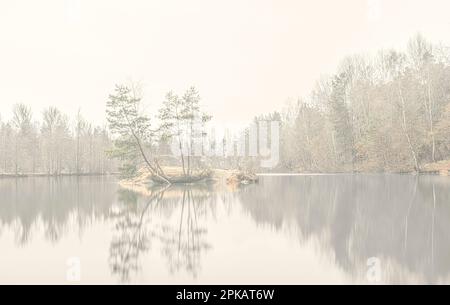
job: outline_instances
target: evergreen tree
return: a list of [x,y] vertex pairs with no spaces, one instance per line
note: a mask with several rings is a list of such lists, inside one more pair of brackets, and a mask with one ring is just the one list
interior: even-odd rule
[[126,86],[121,85],[117,85],[114,94],[111,94],[107,103],[107,119],[109,127],[113,134],[117,136],[115,140],[115,148],[111,153],[113,157],[118,158],[122,161],[124,161],[124,165],[121,169],[124,175],[135,175],[138,167],[142,162],[151,174],[159,176],[167,181],[167,178],[159,164],[157,157],[153,153],[153,146],[155,138],[155,131],[151,129],[151,125],[150,118],[142,113],[141,104],[141,97],[137,96],[133,90]]

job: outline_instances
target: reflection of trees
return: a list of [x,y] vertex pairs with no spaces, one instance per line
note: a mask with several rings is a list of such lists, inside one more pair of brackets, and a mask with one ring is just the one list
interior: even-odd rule
[[149,249],[149,232],[147,227],[149,220],[146,216],[148,210],[156,208],[157,204],[161,201],[164,191],[155,192],[151,194],[143,208],[140,208],[138,201],[138,195],[132,191],[126,190],[119,190],[119,200],[125,204],[119,209],[115,209],[111,211],[111,218],[116,219],[114,228],[116,233],[111,242],[110,249],[110,264],[113,273],[120,275],[122,281],[126,281],[130,278],[130,273],[139,271],[139,265],[138,261],[140,253]]
[[3,230],[7,228],[13,230],[18,244],[26,244],[36,232],[40,232],[43,228],[46,239],[56,243],[63,236],[66,231],[77,229],[82,232],[87,225],[95,219],[101,219],[107,217],[110,207],[114,203],[116,186],[115,180],[104,177],[65,177],[61,178],[45,177],[35,178],[0,179],[0,226]]
[[207,229],[202,221],[208,216],[215,216],[215,209],[213,192],[208,185],[200,186],[173,186],[168,189],[152,189],[152,196],[146,197],[124,190],[117,191],[117,181],[103,177],[65,177],[61,178],[39,177],[40,178],[0,179],[0,232],[9,231],[15,234],[17,243],[23,245],[31,241],[34,235],[44,233],[45,238],[53,243],[58,242],[66,233],[75,231],[81,234],[91,223],[104,220],[114,222],[114,229],[109,251],[109,263],[113,273],[119,275],[121,280],[126,281],[140,269],[139,257],[150,249],[151,243],[157,242],[161,244],[163,254],[171,271],[176,272],[185,271],[195,276],[200,268],[200,256],[208,247],[206,240]]
[[328,176],[263,177],[258,185],[251,185],[232,193],[221,192],[215,193],[209,186],[173,186],[167,189],[153,189],[152,197],[144,197],[123,189],[117,194],[116,181],[97,177],[61,178],[5,179],[0,181],[0,231],[14,232],[19,244],[26,244],[35,235],[43,230],[47,240],[58,242],[68,230],[83,232],[93,221],[112,220],[115,225],[109,251],[111,271],[125,282],[141,269],[140,258],[155,244],[160,245],[169,270],[174,273],[185,272],[195,277],[201,268],[201,259],[210,246],[208,240],[207,220],[215,217],[216,197],[223,201],[223,208],[229,212],[239,201],[243,208],[257,224],[270,226],[280,231],[286,228],[295,228],[301,243],[313,239],[319,241],[322,248],[341,267],[356,278],[366,272],[366,259],[374,256],[390,263],[389,282],[403,282],[409,273],[419,277],[421,281],[431,283],[450,278],[450,195],[450,180],[438,177],[399,175],[332,175]]
[[161,234],[160,239],[163,243],[163,253],[168,259],[170,271],[174,273],[183,269],[190,273],[196,278],[200,263],[200,258],[203,251],[207,250],[210,246],[205,240],[208,229],[199,225],[199,218],[206,215],[206,209],[207,205],[205,201],[208,200],[209,196],[202,196],[189,187],[185,186],[182,191],[181,202],[181,213],[179,221],[179,225],[177,228],[166,226],[163,230],[163,234]]
[[113,273],[119,275],[122,281],[129,281],[132,273],[136,273],[141,269],[139,259],[141,254],[149,251],[151,242],[160,242],[162,246],[162,253],[168,262],[169,270],[174,273],[184,270],[195,277],[200,267],[200,258],[202,253],[210,247],[206,240],[207,228],[201,225],[201,221],[212,208],[211,199],[211,193],[208,187],[199,187],[187,186],[172,186],[168,188],[152,188],[150,196],[142,197],[131,191],[123,190],[119,191],[119,200],[123,203],[118,211],[114,211],[111,216],[115,219],[115,233],[110,248],[110,265]]
[[441,177],[398,175],[332,175],[326,176],[274,177],[264,177],[260,184],[241,190],[239,196],[244,208],[258,224],[269,224],[279,231],[286,226],[292,226],[299,229],[301,242],[311,239],[317,239],[325,250],[335,258],[337,264],[355,276],[365,275],[366,270],[366,260],[371,257],[378,257],[384,261],[391,262],[388,281],[397,282],[403,281],[400,274],[406,272],[413,273],[423,281],[433,283],[442,278],[449,278],[450,272],[450,208],[448,204],[450,195],[450,181]]

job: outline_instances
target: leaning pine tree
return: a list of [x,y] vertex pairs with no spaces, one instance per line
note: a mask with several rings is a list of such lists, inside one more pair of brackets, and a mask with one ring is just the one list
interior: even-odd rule
[[151,174],[170,184],[169,180],[159,164],[157,157],[152,154],[152,143],[155,137],[156,131],[151,129],[151,125],[150,118],[141,113],[141,98],[135,95],[133,90],[126,86],[120,85],[116,85],[115,92],[109,96],[106,112],[110,130],[116,138],[114,142],[115,148],[111,153],[112,157],[120,159],[123,163],[121,170],[122,174],[128,176],[134,176],[137,172],[137,166],[143,163]]

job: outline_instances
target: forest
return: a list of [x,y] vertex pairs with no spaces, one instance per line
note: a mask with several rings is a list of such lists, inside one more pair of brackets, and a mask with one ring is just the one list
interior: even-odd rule
[[[255,121],[279,121],[281,126],[280,143],[280,160],[277,167],[270,170],[284,172],[419,172],[429,164],[450,160],[450,48],[437,44],[431,44],[420,34],[411,39],[404,50],[383,50],[371,55],[351,55],[341,62],[335,74],[319,80],[309,96],[289,103],[273,113],[256,116]],[[167,180],[161,165],[182,165],[184,175],[190,175],[202,160],[201,169],[210,166],[228,169],[235,167],[254,167],[254,162],[231,159],[224,155],[221,161],[216,159],[205,163],[203,158],[191,158],[188,154],[177,161],[167,161],[167,142],[169,138],[180,137],[181,133],[192,128],[194,117],[201,117],[202,122],[210,121],[212,117],[200,111],[200,93],[191,87],[181,97],[169,91],[160,111],[151,115],[139,111],[142,97],[134,95],[134,88],[118,85],[107,101],[98,101],[106,104],[108,126],[99,127],[87,122],[79,111],[74,118],[70,118],[55,107],[46,108],[38,118],[26,104],[16,104],[12,110],[12,120],[2,121],[0,115],[0,174],[19,175],[34,173],[51,175],[72,174],[98,174],[113,173],[120,169],[134,175],[140,167],[146,167],[155,175]]]
[[301,99],[285,108],[281,113],[274,113],[266,118],[279,118],[282,122],[281,151],[281,166],[290,171],[301,172],[346,172],[350,171],[369,172],[377,171],[396,172],[405,172],[420,171],[426,164],[450,159],[450,49],[444,46],[430,44],[421,34],[410,39],[405,51],[383,50],[372,56],[362,55],[349,56],[342,61],[336,73],[319,81],[308,99]]
[[50,107],[44,110],[39,121],[33,114],[30,107],[24,104],[15,104],[12,110],[12,119],[6,122],[2,121],[0,116],[0,175],[28,175],[32,174],[51,175],[71,174],[75,175],[92,174],[104,174],[116,171],[116,162],[108,158],[108,151],[112,148],[113,144],[106,127],[95,126],[85,120],[79,111],[73,120],[55,107]]

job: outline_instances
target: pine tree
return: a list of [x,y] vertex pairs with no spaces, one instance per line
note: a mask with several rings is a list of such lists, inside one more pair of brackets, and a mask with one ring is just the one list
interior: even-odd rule
[[124,165],[122,168],[122,172],[127,175],[132,175],[136,173],[139,161],[143,160],[143,162],[151,174],[160,177],[168,182],[167,178],[159,164],[157,157],[152,154],[152,146],[155,136],[155,131],[151,129],[151,125],[150,118],[143,114],[141,108],[141,97],[137,96],[128,86],[117,85],[114,94],[111,94],[107,103],[107,119],[111,132],[118,137],[115,140],[115,149],[111,152],[112,156],[124,161]]

